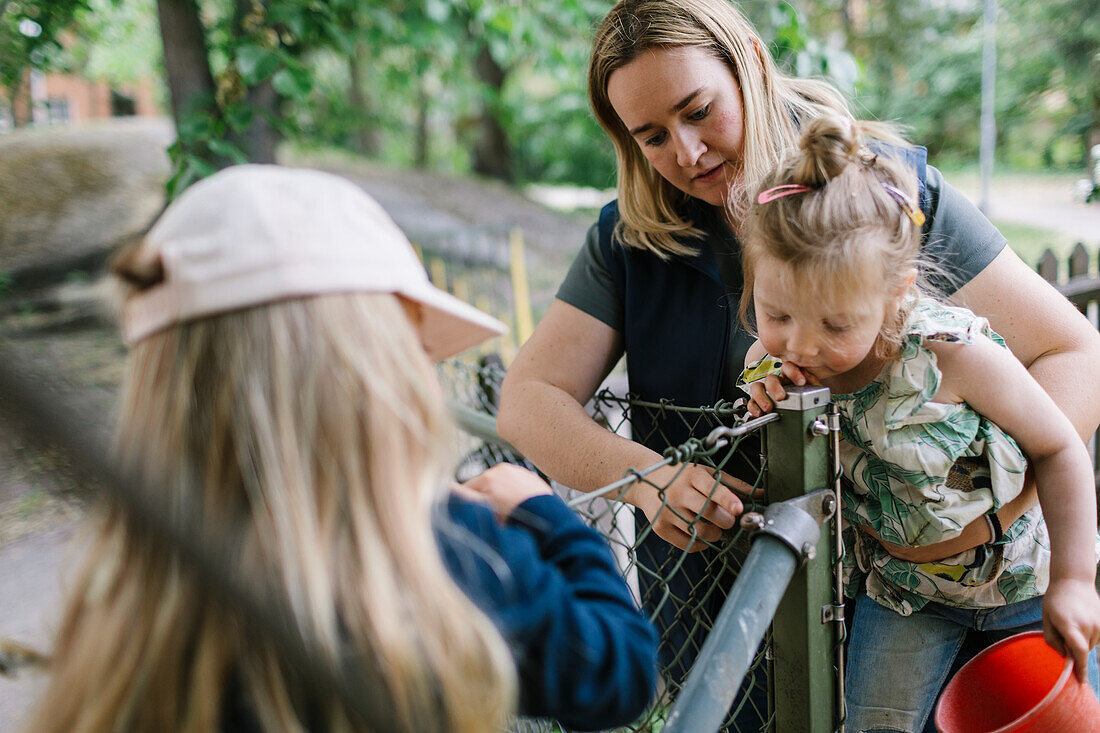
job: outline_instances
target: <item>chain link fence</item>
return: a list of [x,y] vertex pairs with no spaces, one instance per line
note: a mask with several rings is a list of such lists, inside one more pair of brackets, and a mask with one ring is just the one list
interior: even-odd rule
[[[811,598],[797,588],[805,572],[793,577],[795,556],[809,557],[802,544],[777,535],[796,552],[781,551],[792,568],[782,581],[772,583],[776,604],[789,582],[798,606],[776,615],[776,630],[782,615],[797,628],[759,641],[775,609],[773,605],[745,652],[748,662],[734,674],[695,661],[708,653],[705,643],[730,610],[726,601],[750,559],[750,530],[763,530],[772,508],[829,483],[823,470],[816,478],[802,469],[811,463],[825,465],[823,454],[808,462],[806,421],[814,416],[802,410],[789,419],[777,413],[751,421],[741,406],[723,402],[710,407],[686,408],[663,402],[640,401],[602,390],[589,406],[596,421],[622,436],[668,447],[659,463],[630,471],[623,479],[587,495],[556,485],[570,506],[605,535],[641,607],[652,618],[661,637],[661,688],[651,710],[623,731],[776,731],[780,733],[834,730],[832,700],[812,695],[815,686],[835,695],[831,653],[835,640],[823,617],[830,598]],[[320,691],[337,689],[361,719],[385,725],[384,707],[354,691],[379,671],[367,668],[337,672],[321,662],[309,640],[298,638],[281,607],[250,595],[232,570],[233,549],[195,531],[197,520],[169,522],[130,476],[119,475],[90,440],[73,430],[74,407],[45,397],[38,378],[20,375],[10,352],[0,359],[4,376],[0,404],[38,442],[60,448],[87,475],[101,480],[108,495],[122,501],[157,536],[174,547],[281,644]],[[645,484],[665,500],[668,486],[690,463],[713,469],[712,493],[724,484],[740,495],[747,521],[710,543],[694,534],[694,519],[682,516],[699,551],[688,553],[667,543],[621,498],[630,488]],[[475,363],[451,362],[439,366],[439,375],[461,425],[457,479],[472,477],[489,466],[505,461],[535,468],[495,435],[495,419],[504,369],[500,359],[488,354]],[[715,725],[677,724],[677,700],[690,694],[692,669],[725,685]],[[784,722],[795,698],[824,711],[825,725]],[[826,652],[815,657],[804,649],[780,654],[783,644],[799,636],[798,627],[809,630]],[[517,720],[515,731],[555,731],[561,728],[547,721]],[[784,656],[809,670],[809,683],[779,669]],[[773,478],[794,468],[803,473],[786,481],[787,495],[776,494]],[[782,460],[766,469],[765,445],[774,452],[776,441],[783,445]],[[832,576],[829,562],[815,562],[808,569],[824,572],[824,589],[831,588]],[[766,580],[759,573],[753,576],[751,593],[759,596]],[[735,487],[723,479],[725,475],[740,477],[749,486]],[[780,576],[773,561],[762,575]],[[827,538],[823,539],[822,559],[830,556]],[[668,501],[658,511],[677,511]],[[742,627],[734,633],[743,640],[747,636]]]
[[[554,485],[573,509],[606,537],[641,608],[652,618],[661,637],[661,690],[649,712],[624,731],[668,731],[675,705],[733,586],[747,561],[754,518],[763,525],[763,515],[769,504],[765,447],[770,441],[762,439],[760,428],[780,420],[778,412],[753,421],[740,404],[721,402],[711,407],[685,408],[666,402],[645,402],[604,389],[597,394],[588,409],[594,419],[616,433],[650,445],[665,444],[663,461],[628,473],[622,480],[587,494]],[[733,704],[722,717],[720,730],[737,732],[835,730],[835,679],[840,669],[839,656],[832,654],[841,637],[830,622],[843,620],[840,602],[831,595],[823,600],[817,588],[819,607],[812,601],[790,611],[804,628],[807,616],[821,628],[816,647],[830,653],[815,666],[802,659],[803,674],[817,679],[816,687],[827,688],[828,700],[818,695],[811,704],[825,705],[825,726],[808,724],[804,714],[795,726],[777,723],[775,688],[767,682],[772,671],[773,646],[770,634],[753,654],[743,679],[726,679]],[[619,499],[639,483],[651,487],[664,502],[659,511],[678,511],[667,502],[667,488],[691,463],[713,470],[712,493],[723,484],[738,494],[750,519],[726,533],[714,544],[694,535],[696,518],[683,517],[699,551],[689,552],[676,548],[657,536],[644,516]],[[496,463],[506,461],[534,467],[496,435],[493,427],[503,370],[498,361],[484,358],[478,363],[451,362],[440,366],[440,377],[453,400],[452,408],[464,430],[458,479],[467,478]],[[831,592],[838,549],[824,536],[821,566],[826,592]],[[557,725],[541,721],[519,721],[515,731],[558,731]],[[832,485],[832,478],[821,472],[821,486],[798,486],[796,494]],[[752,488],[747,491],[729,484],[723,475],[739,477]],[[654,473],[668,465],[677,469],[670,479],[666,470],[658,481]],[[803,446],[793,445],[789,449],[802,453]],[[834,609],[826,620],[824,606]],[[818,462],[825,466],[825,452]]]

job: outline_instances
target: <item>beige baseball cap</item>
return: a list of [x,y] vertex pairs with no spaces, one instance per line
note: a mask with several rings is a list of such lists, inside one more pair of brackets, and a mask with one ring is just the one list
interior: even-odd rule
[[385,292],[398,294],[423,306],[420,335],[426,351],[435,361],[452,356],[506,331],[504,324],[432,285],[408,239],[374,199],[350,181],[329,173],[270,165],[243,165],[228,168],[191,186],[169,206],[144,239],[137,259],[162,262],[163,281],[128,298],[123,307],[123,336],[130,345],[172,324],[283,299],[342,292]]

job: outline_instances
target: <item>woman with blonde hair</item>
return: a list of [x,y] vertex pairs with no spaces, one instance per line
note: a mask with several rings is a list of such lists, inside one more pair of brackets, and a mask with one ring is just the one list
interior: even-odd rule
[[[738,398],[737,378],[752,339],[734,316],[742,285],[739,239],[748,205],[747,194],[796,142],[802,125],[824,115],[853,118],[842,96],[824,82],[792,78],[777,67],[756,30],[729,0],[619,0],[597,29],[589,69],[589,98],[597,118],[613,140],[618,160],[618,200],[603,208],[550,308],[513,363],[503,384],[498,426],[501,434],[554,480],[579,490],[592,490],[620,479],[628,469],[655,465],[668,442],[680,443],[692,434],[676,417],[633,416],[636,442],[611,433],[589,418],[583,407],[624,354],[631,393],[642,400],[695,407]],[[939,283],[953,301],[986,318],[1084,437],[1093,434],[1100,419],[1100,336],[1076,310],[1007,247],[1005,238],[926,161],[926,152],[892,137],[883,149],[911,167],[919,180],[923,253],[950,277]],[[652,606],[663,638],[662,661],[687,668],[702,640],[698,631],[681,628],[681,618],[716,612],[723,599],[705,580],[714,557],[710,548],[734,523],[743,506],[730,486],[748,488],[733,477],[719,482],[702,466],[666,466],[630,488],[621,498],[636,507],[637,521],[652,528],[637,550],[645,581],[665,565],[677,565],[659,594],[643,584],[642,598],[669,596],[678,602]],[[987,523],[975,521],[949,545],[890,549],[916,561],[934,560],[989,541]],[[1034,485],[998,512],[1002,526],[1009,526],[1035,499]]]
[[[377,204],[353,184],[328,173],[241,165],[196,184],[171,205],[139,247],[119,258],[114,269],[127,287],[123,313],[128,355],[116,449],[122,463],[156,491],[168,512],[200,515],[203,536],[230,537],[240,575],[289,611],[295,625],[335,669],[351,658],[380,673],[374,698],[383,700],[394,731],[500,731],[513,713],[555,717],[582,730],[624,724],[642,712],[654,688],[655,634],[637,610],[602,538],[583,524],[534,474],[507,465],[488,472],[458,489],[467,498],[443,494],[453,428],[430,360],[453,355],[503,330],[498,322],[432,286],[407,240]],[[70,595],[55,646],[52,680],[28,727],[33,731],[364,730],[337,697],[308,688],[269,638],[202,583],[197,572],[115,505],[94,513],[90,553]]]

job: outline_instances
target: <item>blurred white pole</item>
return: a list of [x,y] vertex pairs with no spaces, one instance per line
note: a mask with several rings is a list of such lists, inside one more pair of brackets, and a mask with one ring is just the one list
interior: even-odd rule
[[996,131],[994,102],[995,98],[996,48],[996,28],[997,0],[985,0],[983,24],[983,64],[981,81],[980,156],[981,189],[979,207],[988,217],[990,213],[990,204],[989,189],[993,168]]
[[30,107],[31,121],[36,125],[45,124],[48,120],[46,78],[44,73],[35,69],[29,71]]

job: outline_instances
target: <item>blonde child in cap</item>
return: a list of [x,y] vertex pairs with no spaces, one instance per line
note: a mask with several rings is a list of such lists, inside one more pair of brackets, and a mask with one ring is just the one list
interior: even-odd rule
[[[1051,645],[1074,660],[1078,679],[1097,688],[1095,647],[1100,641],[1100,600],[1094,587],[1097,553],[1095,489],[1088,454],[1071,424],[983,318],[930,297],[915,284],[919,269],[930,267],[919,255],[922,215],[914,173],[869,136],[881,127],[825,116],[806,125],[798,147],[767,177],[749,217],[743,243],[745,285],[740,314],[760,340],[749,352],[750,365],[743,376],[756,416],[785,396],[784,382],[828,386],[840,411],[840,458],[848,485],[842,506],[847,525],[845,567],[848,594],[857,598],[847,666],[848,726],[855,731],[922,731],[969,629],[998,638],[1040,627]],[[956,539],[970,522],[988,521],[989,542],[934,563],[903,560],[910,548]],[[1034,469],[1041,504],[1002,529],[995,512],[1022,493],[1028,464]]]
[[[605,544],[532,474],[512,466],[497,467],[462,487],[463,498],[445,492],[452,425],[430,360],[448,357],[502,331],[501,324],[431,285],[407,240],[376,202],[351,183],[323,172],[240,165],[196,184],[170,206],[140,246],[119,258],[113,269],[128,289],[122,315],[128,354],[116,448],[119,459],[162,493],[165,506],[201,506],[206,530],[228,527],[241,548],[239,570],[268,589],[292,612],[296,625],[335,660],[360,654],[378,664],[396,731],[499,731],[514,712],[551,717],[583,730],[624,724],[643,711],[655,684],[655,634],[637,610]],[[51,683],[30,722],[31,731],[359,730],[336,696],[311,698],[273,645],[209,591],[183,561],[135,528],[124,510],[112,505],[92,514],[90,551],[70,595],[56,642]]]

